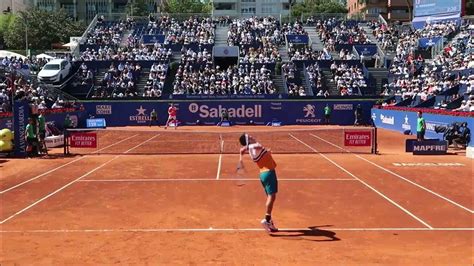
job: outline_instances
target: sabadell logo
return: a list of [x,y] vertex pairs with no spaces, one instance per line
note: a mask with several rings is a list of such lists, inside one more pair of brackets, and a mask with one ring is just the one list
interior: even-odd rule
[[225,109],[230,117],[241,118],[258,118],[262,117],[262,105],[254,105],[250,107],[243,104],[237,108],[226,108],[219,104],[216,108],[212,108],[207,105],[200,105],[196,103],[191,103],[188,108],[191,113],[196,113],[202,118],[218,118]]

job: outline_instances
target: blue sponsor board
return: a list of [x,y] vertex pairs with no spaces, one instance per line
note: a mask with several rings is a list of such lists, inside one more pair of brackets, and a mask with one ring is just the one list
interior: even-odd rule
[[[284,125],[314,125],[323,124],[324,108],[328,103],[332,109],[331,120],[340,125],[352,125],[354,121],[354,115],[355,105],[360,104],[363,110],[363,118],[365,123],[370,123],[370,110],[373,105],[373,101],[320,101],[260,100],[235,100],[223,100],[219,101],[173,101],[178,111],[177,118],[182,125],[216,125],[220,120],[220,115],[225,108],[233,124],[240,125],[254,124],[259,125],[265,125],[273,121],[280,121]],[[96,118],[105,118],[108,126],[121,126],[146,125],[151,118],[150,113],[154,109],[158,112],[158,124],[164,124],[167,119],[168,102],[129,101],[125,102],[106,102],[110,107],[111,113],[97,112],[104,108],[97,108],[97,104],[103,106],[105,102],[84,102],[85,112],[84,117],[94,116]]]
[[[417,113],[409,111],[389,110],[379,109],[373,108],[371,116],[376,126],[382,128],[404,132],[409,130],[412,134],[416,134]],[[443,139],[443,133],[436,133],[435,130],[436,126],[447,126],[455,122],[467,122],[471,132],[474,132],[474,117],[453,116],[425,113],[422,115],[425,119],[426,127],[426,132],[425,137],[432,139]],[[471,138],[470,146],[474,146],[473,138]]]
[[4,117],[6,118],[1,118],[0,121],[0,129],[9,129],[13,131],[14,130],[13,127],[13,117]]
[[289,43],[304,44],[308,44],[309,42],[309,36],[307,35],[286,35],[287,39],[287,40]]
[[105,128],[106,126],[106,122],[104,118],[95,118],[93,119],[87,119],[86,122],[86,127],[89,128]]
[[26,127],[28,123],[29,113],[29,106],[27,101],[15,101],[14,104],[13,115],[14,137],[14,141],[15,145],[14,152],[15,157],[26,157],[27,155],[26,149],[27,145],[26,138]]
[[435,37],[431,38],[423,38],[419,39],[419,47],[421,48],[425,48],[433,46],[437,44],[443,40],[443,37]]
[[377,46],[375,45],[354,45],[354,47],[359,55],[369,56],[373,56],[373,55],[377,54]]
[[165,39],[165,35],[143,35],[142,39],[144,44],[151,44],[160,43],[160,44],[164,43]]
[[[67,113],[57,113],[53,114],[48,114],[45,116],[46,120],[46,123],[51,123],[59,129],[63,128],[64,121]],[[74,126],[82,127],[85,126],[85,120],[83,121],[82,119],[83,117],[81,112],[70,112],[69,114],[72,122]],[[13,131],[15,130],[14,128],[13,117],[9,117],[7,118],[1,118],[0,121],[0,129],[7,128]]]
[[413,143],[413,154],[416,155],[440,155],[447,154],[448,148],[448,142],[446,141],[432,140],[426,140],[424,141],[417,141]]
[[461,0],[417,0],[413,2],[414,6],[414,17],[423,16],[430,16],[439,14],[452,13],[461,13]]

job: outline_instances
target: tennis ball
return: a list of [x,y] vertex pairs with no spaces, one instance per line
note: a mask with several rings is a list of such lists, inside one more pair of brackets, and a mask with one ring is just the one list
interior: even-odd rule
[[10,140],[6,141],[0,140],[0,150],[1,152],[5,152],[12,151],[13,149],[13,145],[11,141]]
[[0,131],[0,140],[7,141],[12,141],[13,139],[13,134],[11,130],[6,128],[1,130]]

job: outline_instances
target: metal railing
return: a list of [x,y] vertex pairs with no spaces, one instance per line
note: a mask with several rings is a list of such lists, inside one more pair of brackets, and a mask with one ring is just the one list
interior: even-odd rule
[[380,14],[379,14],[378,18],[378,22],[384,24],[386,26],[388,26],[388,24],[384,17]]
[[96,15],[93,19],[89,24],[87,28],[84,32],[82,36],[81,37],[79,44],[84,44],[86,41],[87,36],[88,32],[89,32],[96,26],[98,17],[100,15]]

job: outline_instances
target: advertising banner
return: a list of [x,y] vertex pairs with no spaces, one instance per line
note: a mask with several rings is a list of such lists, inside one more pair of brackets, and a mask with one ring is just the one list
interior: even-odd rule
[[354,45],[354,47],[359,55],[369,56],[373,56],[373,55],[377,54],[377,46],[375,45]]
[[371,146],[372,144],[372,136],[371,132],[365,131],[345,131],[344,134],[344,145],[347,146]]
[[[408,111],[390,110],[379,109],[373,108],[371,116],[376,126],[382,128],[404,132],[408,132],[413,135],[416,135],[416,131],[417,113]],[[455,122],[466,122],[471,132],[474,132],[474,118],[470,117],[442,115],[436,114],[424,113],[423,116],[425,118],[426,130],[425,138],[430,139],[443,139],[443,132],[437,133],[436,130],[436,126],[447,126]],[[470,146],[473,146],[474,143],[471,137]]]
[[423,16],[430,16],[439,14],[454,13],[461,13],[461,0],[413,0],[414,10],[414,17]]
[[419,47],[424,49],[425,48],[436,45],[439,42],[443,40],[443,37],[434,37],[430,38],[423,38],[419,39]]
[[106,123],[105,119],[101,118],[97,118],[93,119],[87,119],[86,122],[86,127],[89,128],[104,128],[106,127]]
[[15,147],[14,152],[15,157],[26,157],[27,154],[26,149],[27,145],[25,136],[26,132],[26,127],[28,123],[29,113],[29,106],[27,100],[23,101],[15,101],[14,104],[13,114],[14,138]]
[[213,56],[216,57],[238,57],[239,55],[239,47],[237,46],[214,46],[213,49]]
[[425,141],[415,141],[413,144],[413,154],[416,155],[442,155],[447,153],[448,149],[448,142],[446,141],[432,140],[427,140]]
[[164,43],[165,39],[165,35],[143,35],[142,39],[144,44],[151,44],[160,43],[160,44]]
[[86,132],[88,133],[80,132],[71,132],[69,137],[70,139],[70,145],[71,147],[80,148],[97,148],[97,134],[93,132]]
[[[354,125],[354,112],[356,104],[360,104],[363,110],[364,123],[370,123],[370,110],[373,105],[373,101],[321,101],[309,100],[295,101],[274,99],[276,100],[241,100],[189,101],[173,101],[178,111],[177,118],[182,125],[216,125],[220,120],[220,115],[224,109],[229,113],[231,124],[244,125],[252,124],[259,125],[265,125],[274,121],[279,121],[284,125],[313,125],[324,124],[324,108],[327,103],[333,111],[330,119],[331,123],[341,125]],[[98,109],[97,105],[105,106],[104,102],[88,102],[84,103],[86,111],[84,117],[104,118],[107,122],[107,126],[136,126],[147,125],[151,118],[151,112],[154,108],[158,115],[158,124],[164,124],[167,119],[167,111],[169,104],[165,102],[127,101],[128,102],[108,102],[110,113],[104,114],[103,107]]]
[[302,44],[308,44],[309,42],[309,36],[307,35],[286,35],[287,39],[287,40],[289,43]]

